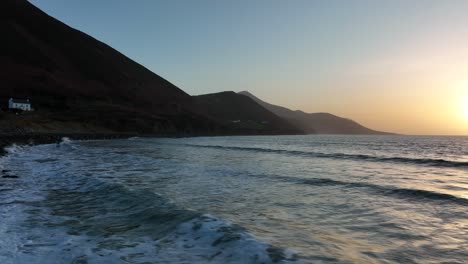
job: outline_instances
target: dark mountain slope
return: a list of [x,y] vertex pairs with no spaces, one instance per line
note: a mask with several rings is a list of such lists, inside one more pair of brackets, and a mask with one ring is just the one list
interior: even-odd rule
[[202,111],[227,127],[236,133],[243,134],[248,133],[271,134],[302,134],[302,131],[263,107],[250,98],[243,95],[236,94],[235,92],[222,92],[218,93],[195,96],[193,97],[196,104]]
[[193,105],[192,98],[177,87],[103,43],[52,18],[25,0],[1,0],[0,5],[0,34],[2,38],[0,45],[0,98],[3,108],[7,99],[11,97],[31,99],[36,110],[52,122],[58,118],[62,121],[85,122],[120,130],[134,130],[146,132],[190,132],[212,130],[215,125],[208,119],[200,115]]
[[279,116],[285,119],[299,128],[310,134],[316,133],[319,134],[388,134],[388,133],[376,131],[365,127],[352,120],[340,117],[327,113],[307,113],[300,111],[294,111],[284,107],[278,106],[265,102],[246,91],[238,92],[252,99],[267,109]]

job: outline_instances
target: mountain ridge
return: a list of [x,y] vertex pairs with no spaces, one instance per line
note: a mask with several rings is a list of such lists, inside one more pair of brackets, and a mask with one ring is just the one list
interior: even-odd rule
[[259,134],[269,134],[273,133],[284,134],[303,134],[303,131],[270,111],[259,104],[254,100],[250,98],[236,93],[232,91],[221,92],[194,96],[193,97],[197,106],[207,115],[235,131],[247,133],[249,131],[253,131]]
[[[199,135],[262,134],[287,133],[286,129],[276,126],[246,127],[239,129],[220,117],[206,111],[209,105],[204,105],[170,82],[110,46],[79,30],[73,28],[52,17],[26,0],[1,0],[0,5],[0,34],[5,41],[0,42],[0,96],[1,108],[7,108],[6,103],[9,98],[30,99],[35,111],[22,113],[18,115],[0,111],[0,133],[8,134],[18,130],[24,133],[98,133],[125,132],[156,135]],[[261,106],[253,106],[251,116],[255,117]],[[229,96],[229,100],[237,100],[237,94]]]
[[307,113],[300,110],[293,110],[266,102],[260,99],[248,91],[242,91],[237,93],[249,97],[267,109],[279,116],[285,119],[308,134],[364,134],[379,135],[392,134],[385,132],[377,131],[363,126],[356,122],[350,119],[340,117],[326,112],[312,113]]
[[[191,96],[175,85],[108,45],[79,30],[73,28],[50,16],[26,0],[2,0],[0,4],[0,34],[5,41],[0,42],[0,102],[6,103],[9,98],[30,99],[36,112],[22,114],[18,116],[0,113],[0,132],[16,130],[47,133],[64,131],[86,133],[91,131],[106,132],[126,132],[146,134],[181,135],[271,134],[300,134],[302,130],[310,133],[314,132],[312,128],[298,121],[302,118],[307,119],[311,115],[297,110],[291,117],[291,110],[265,103],[258,98],[254,99],[232,92],[226,92],[197,96]],[[337,117],[324,113],[313,115],[323,123]],[[360,124],[351,124],[355,127]]]
[[[217,126],[212,121],[202,116],[193,105],[192,97],[168,81],[104,43],[55,19],[25,0],[2,0],[0,4],[0,35],[7,40],[0,43],[0,99],[4,102],[10,98],[30,98],[36,111],[34,115],[40,118],[29,115],[30,125],[49,122],[88,123],[92,126],[121,131],[131,131],[146,133],[189,133],[210,131]],[[47,125],[42,125],[43,130],[47,130]]]

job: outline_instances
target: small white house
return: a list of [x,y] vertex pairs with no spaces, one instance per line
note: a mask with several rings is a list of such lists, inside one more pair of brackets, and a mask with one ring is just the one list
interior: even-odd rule
[[25,111],[32,111],[32,109],[31,104],[29,99],[23,100],[10,98],[9,101],[9,109],[19,109]]

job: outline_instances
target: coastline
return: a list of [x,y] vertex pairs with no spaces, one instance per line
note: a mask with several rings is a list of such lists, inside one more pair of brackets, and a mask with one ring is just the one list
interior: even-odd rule
[[149,134],[127,133],[23,133],[19,134],[5,133],[0,133],[0,157],[6,154],[5,148],[14,144],[21,145],[33,145],[50,144],[60,142],[65,137],[74,140],[94,140],[117,139],[122,139],[134,137],[192,137],[209,136],[213,137],[218,136],[237,136],[274,135],[280,135],[275,133],[217,133],[209,133],[187,134],[182,133],[178,134]]
[[0,157],[6,154],[5,148],[14,144],[21,145],[34,145],[49,144],[53,143],[60,142],[62,138],[66,137],[75,140],[87,140],[110,139],[118,139],[127,138],[135,136],[139,136],[137,134],[129,133],[128,134],[124,133],[101,133],[72,134],[66,133],[53,133],[49,134],[22,134],[18,135],[10,134],[0,134]]
[[[134,137],[170,137],[174,138],[187,137],[202,137],[209,136],[207,137],[238,136],[262,136],[285,135],[304,135],[302,134],[294,134],[270,133],[241,133],[243,132],[235,133],[195,133],[188,134],[184,133],[176,134],[150,134],[128,133],[122,132],[124,133],[23,133],[19,134],[7,133],[0,133],[0,157],[6,154],[5,148],[14,144],[21,145],[33,145],[50,144],[60,142],[65,137],[74,140],[94,140],[117,139],[122,139]],[[388,134],[391,135],[401,135],[399,134]]]

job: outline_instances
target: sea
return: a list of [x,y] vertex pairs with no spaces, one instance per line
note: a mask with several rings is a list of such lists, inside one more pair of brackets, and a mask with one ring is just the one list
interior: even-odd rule
[[74,141],[64,139],[61,143],[35,146],[11,146],[6,149],[10,153],[0,159],[2,174],[0,178],[0,263],[47,263],[272,263],[468,263],[468,137],[311,135],[307,136],[251,136],[172,138],[134,138],[114,140]]

